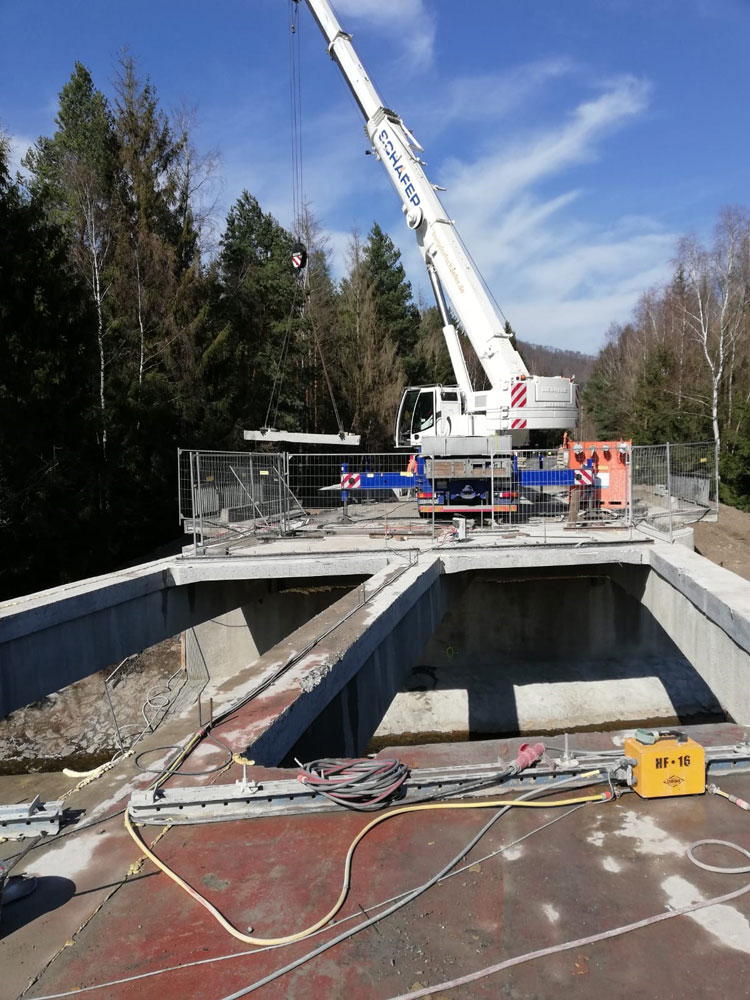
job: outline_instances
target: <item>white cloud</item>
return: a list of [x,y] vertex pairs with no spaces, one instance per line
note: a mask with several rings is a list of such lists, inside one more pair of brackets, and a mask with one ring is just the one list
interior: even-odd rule
[[601,223],[584,222],[584,208],[575,217],[570,210],[573,204],[585,206],[585,189],[561,190],[544,199],[536,192],[543,181],[549,189],[555,179],[575,166],[602,158],[604,140],[647,108],[649,85],[630,76],[611,81],[598,96],[577,105],[565,121],[470,160],[454,159],[445,164],[441,179],[448,186],[447,206],[476,262],[522,340],[595,351],[612,321],[625,321],[642,291],[667,277],[668,263],[675,237],[644,216],[630,216]]
[[455,193],[450,200],[468,211],[479,207],[496,211],[520,191],[530,188],[534,183],[576,164],[592,161],[597,158],[599,142],[608,134],[623,125],[625,121],[645,109],[649,90],[647,84],[632,77],[625,77],[616,82],[600,96],[579,105],[566,123],[486,155],[471,163],[454,160],[446,164],[444,183]]
[[18,134],[14,135],[9,135],[9,168],[11,177],[15,176],[16,171],[25,172],[22,166],[22,160],[28,150],[35,141],[23,135]]
[[347,22],[364,22],[393,36],[404,52],[403,70],[421,71],[433,62],[436,30],[434,16],[427,10],[424,0],[336,0],[335,7],[343,28],[347,31]]
[[480,74],[441,81],[429,92],[429,100],[420,105],[417,111],[420,134],[429,131],[437,132],[457,122],[465,124],[478,122],[485,123],[500,119],[512,112],[516,112],[547,84],[573,72],[575,64],[567,58],[559,57],[519,64],[501,72]]
[[[612,321],[626,321],[641,292],[666,278],[675,236],[646,216],[608,216],[606,202],[599,221],[589,209],[585,174],[573,173],[580,166],[607,159],[607,139],[636,121],[649,106],[649,83],[627,75],[598,83],[598,89],[550,121],[546,97],[556,88],[556,102],[573,88],[560,92],[559,80],[573,76],[580,88],[587,71],[561,56],[491,72],[410,88],[415,131],[444,135],[434,146],[445,148],[446,127],[465,125],[470,143],[450,146],[463,152],[439,164],[430,153],[429,177],[447,186],[446,207],[519,337],[531,341],[595,352]],[[432,302],[421,258],[412,234],[408,232],[385,175],[372,158],[364,158],[365,143],[355,109],[342,99],[323,113],[306,117],[303,144],[305,196],[328,237],[334,277],[344,274],[351,228],[357,225],[364,237],[376,217],[402,250],[404,266],[415,293]],[[273,109],[255,101],[238,113],[234,148],[227,151],[227,202],[232,203],[244,186],[285,225],[291,225],[292,175],[278,151],[288,148],[288,134]],[[421,0],[337,0],[343,27],[362,21],[399,38],[410,38],[407,28],[428,19]],[[482,130],[481,125],[506,118],[502,144],[496,139],[499,129]],[[524,119],[537,124],[520,132],[517,123],[522,104]],[[427,36],[430,52],[435,35],[432,26]],[[244,137],[263,134],[262,145]]]

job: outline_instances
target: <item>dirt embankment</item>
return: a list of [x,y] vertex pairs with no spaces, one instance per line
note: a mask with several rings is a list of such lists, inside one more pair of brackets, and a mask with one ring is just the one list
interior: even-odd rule
[[720,504],[718,521],[714,523],[699,523],[694,526],[696,551],[705,557],[750,581],[750,514],[725,505]]

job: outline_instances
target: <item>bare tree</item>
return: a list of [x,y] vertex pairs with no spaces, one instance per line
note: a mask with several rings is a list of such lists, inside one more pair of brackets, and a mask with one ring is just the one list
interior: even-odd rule
[[748,279],[750,256],[750,221],[746,213],[728,209],[723,212],[718,224],[713,245],[710,249],[703,248],[694,237],[686,237],[679,245],[677,261],[685,276],[686,290],[684,309],[687,331],[700,348],[710,380],[712,433],[718,449],[721,444],[720,399],[727,370],[735,355],[739,340],[745,332],[748,306]]
[[104,316],[104,301],[110,289],[110,283],[105,276],[113,235],[112,204],[107,192],[103,190],[99,174],[87,164],[68,154],[63,161],[62,173],[64,182],[70,194],[73,210],[78,221],[79,233],[73,248],[74,257],[91,290],[97,321],[97,342],[99,358],[99,403],[101,423],[101,438],[102,454],[106,459],[107,441],[107,420],[105,390],[105,375],[108,362],[105,345],[106,327]]
[[221,166],[221,153],[215,148],[202,152],[197,150],[193,137],[198,123],[197,109],[183,104],[172,115],[172,124],[178,148],[178,153],[173,168],[177,188],[178,210],[183,226],[183,240],[188,239],[191,231],[197,234],[199,252],[212,255],[217,249],[220,224],[217,215],[217,208],[219,196],[219,184],[218,173]]

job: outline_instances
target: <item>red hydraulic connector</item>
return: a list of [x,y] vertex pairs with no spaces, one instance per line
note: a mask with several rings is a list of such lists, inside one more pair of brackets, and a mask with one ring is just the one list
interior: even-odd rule
[[750,811],[750,803],[742,799],[723,791],[714,784],[709,784],[706,790],[708,793],[721,796],[727,799],[740,808],[746,811]]
[[524,743],[519,747],[517,756],[510,766],[511,773],[517,773],[527,768],[541,758],[545,751],[545,747],[540,742],[533,745]]

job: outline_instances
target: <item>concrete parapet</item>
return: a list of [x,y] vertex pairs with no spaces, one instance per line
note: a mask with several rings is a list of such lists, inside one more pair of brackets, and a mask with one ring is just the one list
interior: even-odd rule
[[653,571],[647,575],[640,599],[659,621],[665,631],[710,687],[727,713],[740,725],[750,725],[750,583],[733,573],[682,547],[656,544],[650,551],[648,560]]

